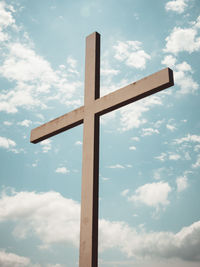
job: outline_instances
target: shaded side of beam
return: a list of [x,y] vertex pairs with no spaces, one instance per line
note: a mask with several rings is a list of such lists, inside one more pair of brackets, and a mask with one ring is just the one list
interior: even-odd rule
[[70,112],[53,120],[38,127],[32,130],[31,133],[30,142],[33,143],[37,143],[60,133],[83,123],[84,113],[84,108],[83,106]]
[[120,89],[101,98],[96,100],[95,102],[94,109],[96,114],[101,115],[102,115],[119,108],[136,101],[153,94],[174,85],[173,75],[173,71],[170,68],[166,68],[162,70],[144,78],[138,81]]

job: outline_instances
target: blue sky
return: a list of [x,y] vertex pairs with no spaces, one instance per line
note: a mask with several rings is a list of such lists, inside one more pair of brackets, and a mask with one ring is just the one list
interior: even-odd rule
[[83,105],[84,77],[85,37],[96,30],[101,34],[101,96],[113,91],[166,67],[174,70],[175,86],[101,117],[100,143],[99,258],[99,266],[104,267],[114,266],[137,267],[154,266],[164,267],[168,266],[195,267],[200,265],[200,210],[199,205],[200,171],[200,122],[199,118],[200,82],[199,67],[200,35],[200,2],[196,0],[149,1],[141,0],[58,1],[54,0],[32,1],[0,1],[0,4],[0,157],[1,161],[0,182],[0,266],[57,267],[78,267],[81,182],[82,142],[83,126],[79,126],[66,132],[35,145],[29,143],[31,129]]

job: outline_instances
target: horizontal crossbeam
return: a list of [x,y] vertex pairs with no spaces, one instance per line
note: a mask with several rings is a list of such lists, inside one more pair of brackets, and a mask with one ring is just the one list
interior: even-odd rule
[[167,68],[164,69],[129,85],[115,91],[96,100],[94,106],[94,113],[101,115],[102,115],[136,101],[148,96],[165,89],[173,85],[174,85],[173,77],[173,73],[171,69]]
[[90,112],[95,114],[102,115],[138,100],[155,93],[174,85],[173,77],[173,73],[171,69],[166,68],[162,70],[133,83],[114,92],[102,97],[95,100],[90,104],[86,107],[83,106],[68,113],[55,119],[36,128],[31,131],[31,136],[30,141],[33,143],[37,143],[48,138],[67,130],[80,124],[84,122],[84,109],[87,108]]
[[83,123],[84,113],[84,108],[83,106],[81,107],[76,109],[57,118],[38,127],[33,129],[31,132],[30,142],[33,143],[37,143],[55,135],[79,125]]

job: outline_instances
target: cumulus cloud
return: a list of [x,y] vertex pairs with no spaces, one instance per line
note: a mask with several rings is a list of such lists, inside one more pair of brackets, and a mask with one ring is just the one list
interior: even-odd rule
[[31,266],[31,263],[29,258],[20,256],[13,253],[9,253],[3,250],[0,250],[0,266],[3,267],[26,267]]
[[0,221],[16,221],[17,224],[13,232],[14,235],[19,238],[26,238],[28,235],[35,234],[39,237],[43,244],[47,246],[54,243],[61,242],[69,242],[77,246],[78,245],[79,233],[80,205],[74,200],[65,198],[58,193],[53,191],[45,193],[25,192],[14,192],[10,195],[4,192],[1,196],[0,203]]
[[[12,39],[1,45],[2,53],[2,63],[0,67],[0,75],[11,82],[11,88],[4,90],[0,93],[0,110],[9,113],[17,113],[19,108],[29,109],[37,107],[46,108],[46,103],[51,100],[59,100],[61,104],[77,106],[81,100],[75,102],[71,101],[72,96],[82,84],[77,78],[77,76],[69,75],[68,74],[77,73],[76,66],[76,61],[70,56],[67,61],[68,65],[66,69],[60,68],[58,70],[54,70],[48,61],[36,53],[34,49],[34,45],[26,40],[26,43],[21,37],[17,36],[16,40]],[[14,11],[12,7],[5,4],[5,2],[0,2],[0,40],[4,39],[8,40],[8,34],[3,31],[9,26],[17,28],[14,18]],[[19,31],[14,34],[18,34]]]
[[[179,94],[187,94],[196,92],[199,87],[199,84],[195,81],[193,79],[192,75],[193,71],[191,66],[185,61],[182,62],[182,63],[174,65],[170,65],[173,64],[175,64],[176,61],[174,57],[172,56],[165,56],[164,60],[163,58],[162,64],[167,65],[165,66],[173,67],[174,73],[174,78],[175,82],[179,87],[180,85],[181,90],[178,91]],[[174,62],[173,60],[174,58]]]
[[0,146],[1,148],[10,149],[16,146],[16,143],[12,140],[8,138],[4,137],[1,137],[0,135]]
[[124,253],[129,257],[142,258],[147,257],[151,259],[156,257],[161,259],[180,258],[184,260],[199,261],[200,257],[199,253],[200,241],[199,237],[200,235],[200,222],[198,221],[187,227],[185,227],[175,234],[171,232],[146,232],[144,228],[142,233],[133,228],[129,227],[126,223],[122,222],[110,222],[105,220],[101,220],[100,227],[100,242],[101,246],[100,249],[102,250],[116,247]]
[[128,198],[130,201],[143,203],[144,204],[148,206],[159,208],[159,206],[165,206],[169,204],[168,195],[171,191],[172,190],[168,183],[166,182],[156,182],[158,183],[154,183],[146,184],[136,189],[135,194]]
[[142,43],[138,41],[128,41],[124,42],[118,41],[117,45],[112,47],[115,49],[115,58],[118,60],[123,62],[124,61],[127,66],[132,67],[139,69],[145,69],[146,65],[146,61],[150,59],[151,57],[150,55],[145,52],[142,48]]
[[193,23],[192,27],[188,28],[174,27],[172,31],[169,36],[165,39],[166,41],[166,46],[164,50],[164,52],[172,53],[176,55],[177,53],[185,51],[191,53],[200,50],[200,37],[198,34],[198,23],[199,19],[197,19],[197,21]]
[[[52,244],[66,242],[74,246],[78,247],[79,234],[80,204],[71,199],[65,198],[60,194],[56,192],[37,193],[35,192],[17,192],[13,191],[10,195],[8,192],[3,192],[0,198],[0,222],[11,221],[15,223],[14,235],[19,238],[26,238],[30,235],[35,234],[42,242],[46,248]],[[187,261],[200,261],[199,248],[200,250],[200,221],[194,223],[188,226],[183,228],[177,233],[157,231],[146,231],[144,227],[142,229],[130,227],[128,224],[122,221],[109,221],[102,218],[99,222],[99,244],[100,252],[110,249],[117,249],[122,252],[125,256],[140,259],[146,257],[150,259],[157,258],[163,259],[178,258]],[[168,200],[157,196],[158,202],[166,205]],[[149,203],[154,206],[156,203]]]
[[187,4],[188,0],[172,0],[174,1],[170,1],[166,3],[165,7],[166,11],[172,11],[176,12],[180,14],[184,12],[187,6]]
[[176,61],[177,61],[175,57],[171,55],[166,55],[162,61],[161,63],[164,65],[165,65],[171,68],[175,67],[175,65]]

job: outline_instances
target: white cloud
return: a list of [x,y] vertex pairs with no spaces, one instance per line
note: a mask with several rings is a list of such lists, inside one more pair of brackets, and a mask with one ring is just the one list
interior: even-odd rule
[[[77,247],[79,243],[80,204],[71,199],[68,199],[55,192],[38,193],[32,192],[13,192],[10,196],[7,192],[3,192],[0,198],[0,222],[11,221],[15,223],[14,235],[19,238],[26,238],[30,235],[35,234],[42,242],[46,248],[52,244],[66,242]],[[157,231],[146,231],[144,227],[135,228],[131,227],[126,223],[121,221],[109,221],[102,218],[99,223],[99,242],[100,253],[104,250],[113,249],[117,249],[127,257],[133,257],[137,259],[142,259],[145,257],[152,259],[158,258],[161,260],[173,258],[178,258],[187,261],[200,261],[199,251],[200,247],[200,221],[194,223],[188,226],[183,228],[177,233]],[[167,201],[163,200],[159,198],[161,203],[165,205]],[[15,265],[19,267],[24,265]]]
[[104,177],[100,178],[104,181],[107,181],[111,179],[107,177],[106,177]]
[[177,189],[178,192],[184,191],[188,186],[188,180],[186,176],[182,176],[184,177],[179,177],[176,179]]
[[199,27],[200,29],[200,16],[198,16],[197,20],[193,22],[192,23],[194,27],[198,29]]
[[46,153],[51,150],[52,146],[51,142],[52,144],[52,140],[48,139],[45,140],[41,142],[40,143],[41,147],[42,145],[42,149],[43,153]]
[[174,160],[175,161],[181,158],[179,154],[175,154],[171,153],[169,155],[169,160]]
[[[181,90],[178,91],[179,94],[185,94],[192,93],[196,92],[199,87],[199,84],[193,80],[192,75],[193,71],[190,65],[185,61],[182,62],[182,63],[172,66],[174,71],[174,75],[175,85],[176,83],[179,87],[180,85]],[[167,57],[171,57],[170,56],[166,56],[162,62],[162,64],[163,64],[170,67],[170,60],[166,60]]]
[[106,76],[114,76],[118,74],[119,74],[120,71],[115,69],[107,68],[102,68],[101,71],[101,75]]
[[191,53],[195,51],[199,51],[200,49],[200,36],[198,36],[198,32],[196,28],[194,27],[189,28],[185,28],[175,27],[170,34],[165,40],[166,40],[166,46],[164,50],[166,52],[175,54],[185,51]]
[[129,257],[133,257],[137,259],[144,259],[146,256],[148,259],[158,258],[162,261],[164,259],[177,258],[181,259],[185,261],[199,261],[200,259],[199,253],[200,243],[200,221],[194,223],[189,226],[182,228],[178,233],[166,232],[148,232],[144,230],[140,232],[133,228],[129,227],[126,223],[122,222],[110,222],[105,220],[101,220],[100,225],[100,250],[118,247],[121,252],[125,254]]
[[197,158],[196,163],[192,165],[193,168],[197,168],[200,167],[200,153]]
[[76,69],[77,65],[77,61],[71,56],[70,55],[67,59],[68,69],[68,71],[74,74],[79,74],[77,70]]
[[7,149],[10,149],[16,146],[16,143],[12,140],[8,138],[4,137],[1,137],[0,135],[0,147]]
[[128,198],[131,201],[135,202],[139,202],[147,205],[148,206],[156,207],[157,208],[162,205],[163,206],[165,206],[169,204],[168,195],[171,191],[172,190],[168,183],[164,182],[158,182],[156,183],[146,184],[136,189],[135,194]]
[[132,168],[132,166],[133,165],[129,164],[124,165],[128,168]]
[[115,169],[117,168],[120,169],[124,169],[124,166],[123,166],[119,164],[114,164],[116,165],[112,165],[107,168]]
[[29,258],[20,256],[13,253],[9,253],[4,251],[5,250],[0,250],[0,266],[3,267],[26,267],[31,266],[31,263]]
[[143,131],[142,136],[150,136],[154,134],[159,134],[159,131],[157,129],[149,128],[143,128],[142,131],[142,133]]
[[188,0],[172,0],[174,1],[170,1],[166,3],[165,7],[166,11],[172,11],[176,12],[180,14],[184,12],[187,6],[187,4]]
[[145,99],[143,99],[132,104],[126,106],[120,109],[120,126],[119,130],[121,131],[125,131],[129,130],[133,128],[137,128],[141,126],[142,124],[146,123],[146,119],[142,118],[144,112],[151,110],[149,109],[157,105],[162,105],[162,103],[161,98],[155,95],[153,95]]
[[190,73],[192,73],[192,69],[190,65],[186,62],[182,62],[181,64],[176,65],[176,67],[174,73],[174,77],[176,84],[180,86],[181,88],[182,89],[178,92],[181,94],[193,93],[196,92],[199,87],[199,84],[193,80],[193,79]]
[[118,41],[118,45],[112,47],[115,49],[115,58],[120,61],[124,61],[127,66],[132,67],[139,69],[145,69],[146,65],[146,61],[152,57],[142,49],[142,43],[138,41],[128,41],[124,42]]
[[10,26],[14,28],[16,28],[15,21],[13,17],[12,12],[14,12],[14,10],[12,6],[11,5],[7,5],[4,1],[1,1],[0,4],[0,42],[3,42],[8,40],[9,39],[9,35],[6,33],[2,31],[6,29],[6,28]]
[[[17,43],[11,42],[6,47],[7,50],[3,57],[3,63],[0,67],[0,74],[8,80],[14,82],[15,87],[9,90],[4,90],[0,95],[0,111],[4,111],[8,113],[14,113],[18,112],[18,108],[21,107],[26,109],[30,109],[35,107],[46,108],[46,103],[51,100],[56,100],[65,105],[77,105],[77,102],[69,101],[75,92],[82,84],[80,81],[74,78],[67,77],[66,71],[65,69],[53,70],[49,62],[35,52],[31,45],[21,43],[18,41]],[[72,58],[70,60],[69,72],[76,71],[74,67],[75,64]]]
[[136,147],[135,146],[131,146],[130,145],[129,150],[136,150]]
[[166,158],[167,154],[163,152],[162,152],[160,156],[156,156],[155,159],[157,159],[163,162],[167,159]]
[[166,124],[166,128],[173,132],[174,130],[175,132],[176,128],[175,126],[170,124]]
[[26,120],[24,120],[20,122],[18,122],[18,125],[28,127],[32,124],[32,121],[30,120],[24,119]]
[[3,124],[7,126],[11,126],[13,123],[9,121],[4,121]]
[[65,167],[60,167],[56,169],[55,172],[58,173],[65,174],[71,172]]
[[78,247],[79,232],[80,206],[77,202],[71,199],[64,198],[61,194],[52,191],[52,192],[43,193],[27,192],[12,192],[11,196],[4,192],[2,193],[0,201],[0,221],[15,221],[17,224],[13,232],[14,235],[19,238],[27,238],[27,236],[34,234],[42,241],[43,245],[47,247],[54,243],[61,242],[69,242]]
[[196,135],[193,135],[189,134],[185,137],[184,137],[177,139],[174,140],[174,143],[179,144],[186,143],[184,142],[189,142],[200,143],[200,136]]
[[161,63],[164,65],[165,65],[171,68],[175,67],[176,59],[176,58],[171,55],[166,55],[162,61]]
[[137,137],[132,137],[131,140],[139,142],[140,139]]
[[75,145],[82,145],[82,141],[77,141],[76,140]]
[[163,167],[161,168],[157,168],[159,169],[154,170],[153,174],[153,178],[156,180],[160,180],[163,176],[165,171],[166,172],[167,172],[165,168]]
[[120,194],[122,195],[120,196],[127,196],[127,194],[131,191],[128,189],[123,190]]

